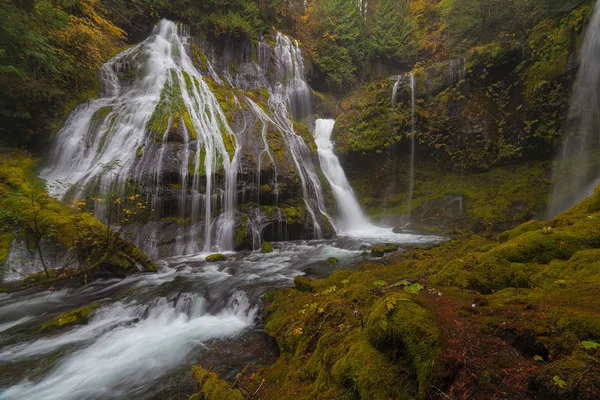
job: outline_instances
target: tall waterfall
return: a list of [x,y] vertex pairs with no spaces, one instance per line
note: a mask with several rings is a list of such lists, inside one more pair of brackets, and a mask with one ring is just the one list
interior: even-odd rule
[[409,172],[408,195],[408,209],[409,221],[412,211],[412,201],[414,194],[415,161],[415,138],[416,132],[415,109],[416,83],[416,78],[414,74],[410,74],[409,78],[410,80],[411,102],[411,135],[410,140],[411,146],[410,159]]
[[[216,98],[193,64],[188,52],[189,31],[169,21],[163,20],[155,29],[152,36],[142,43],[120,54],[103,66],[101,77],[105,93],[103,98],[79,106],[58,134],[43,176],[50,182],[61,182],[76,187],[70,194],[76,198],[82,198],[91,185],[98,185],[99,192],[107,191],[118,182],[132,178],[138,182],[144,181],[154,187],[152,198],[153,208],[161,208],[161,184],[164,178],[164,168],[174,157],[182,161],[178,179],[181,186],[180,213],[191,220],[190,239],[181,252],[188,253],[200,250],[210,251],[215,247],[221,250],[232,250],[234,230],[233,212],[235,207],[238,149],[236,139]],[[180,142],[179,154],[170,154],[164,144],[170,141]],[[203,247],[199,246],[196,235],[200,229],[199,220],[203,225]],[[106,174],[105,165],[111,165],[113,170]],[[188,189],[192,189],[193,195],[188,197]],[[59,189],[56,194],[65,195]]]
[[[312,95],[308,86],[304,79],[304,66],[301,52],[297,42],[278,32],[275,50],[276,69],[278,82],[269,91],[269,107],[276,125],[287,143],[302,184],[303,197],[314,226],[316,238],[321,238],[321,227],[318,220],[325,217],[334,227],[333,220],[327,213],[322,187],[313,162],[311,161],[312,155],[310,149],[304,141],[295,131],[292,118],[298,119],[306,117],[310,112]],[[291,116],[288,107],[292,112]]]
[[317,119],[314,135],[317,146],[322,169],[332,188],[340,216],[338,227],[342,233],[357,231],[364,229],[370,229],[372,226],[365,216],[354,194],[353,190],[348,181],[338,158],[334,152],[334,145],[331,140],[331,136],[335,122],[335,120]]
[[409,171],[407,193],[407,203],[409,220],[412,209],[412,201],[414,193],[415,161],[416,141],[415,143],[416,127],[415,111],[416,101],[416,77],[414,73],[412,73],[405,75],[399,75],[391,78],[395,80],[392,92],[392,108],[396,107],[398,94],[401,85],[408,83],[408,87],[410,91],[411,111],[411,124],[410,147]]
[[[146,41],[118,55],[103,66],[101,72],[102,98],[80,105],[71,115],[56,137],[42,176],[54,187],[53,192],[66,200],[83,199],[95,202],[95,216],[106,220],[104,204],[94,199],[128,185],[136,185],[153,210],[152,220],[141,224],[135,237],[141,247],[153,256],[234,250],[240,240],[239,226],[247,226],[245,234],[252,237],[251,242],[260,247],[261,230],[269,224],[263,207],[274,207],[269,213],[280,223],[288,217],[279,208],[280,186],[286,190],[287,207],[305,208],[306,221],[294,221],[297,226],[305,225],[306,236],[319,238],[335,229],[334,221],[328,214],[322,185],[327,183],[319,172],[318,159],[309,130],[297,122],[313,115],[313,94],[304,78],[304,61],[298,43],[278,32],[273,49],[263,40],[257,44],[258,59],[227,51],[219,61],[213,48],[204,49],[211,58],[199,63],[197,42],[185,27],[163,19]],[[237,201],[255,183],[258,207],[238,211]],[[273,195],[268,203],[260,204],[260,185],[271,187]],[[242,175],[251,164],[258,169],[255,176]],[[261,172],[267,171],[268,182],[261,183]],[[291,199],[297,197],[305,204],[301,207]],[[238,182],[238,176],[248,176],[244,182]],[[284,169],[285,183],[278,178]],[[240,64],[236,73],[230,66]],[[272,141],[277,141],[276,157]],[[252,55],[253,47],[243,49]]]
[[564,141],[554,168],[554,182],[553,195],[547,216],[552,217],[576,204],[584,198],[593,193],[594,187],[600,183],[600,14],[600,2],[599,2],[586,33],[581,53],[581,60],[580,67],[574,88],[570,109],[564,134]]

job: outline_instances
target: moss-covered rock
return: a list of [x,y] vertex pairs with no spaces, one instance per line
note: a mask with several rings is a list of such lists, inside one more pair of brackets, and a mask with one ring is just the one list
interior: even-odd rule
[[245,398],[238,389],[234,389],[230,383],[220,380],[215,373],[204,369],[197,365],[192,368],[192,373],[198,384],[199,392],[191,396],[189,400],[242,400]]
[[45,332],[59,329],[74,325],[78,325],[86,323],[94,310],[99,307],[99,304],[95,303],[93,304],[79,308],[75,310],[64,313],[42,324],[39,329],[39,332]]
[[442,350],[441,345],[441,332],[432,313],[423,306],[413,301],[404,294],[395,293],[386,297],[373,306],[365,324],[365,334],[370,344],[381,351],[392,359],[398,359],[407,354],[416,372],[419,385],[420,396],[425,397],[432,383],[436,366]]
[[213,254],[206,257],[206,261],[209,262],[220,262],[227,261],[227,256],[223,254],[220,254],[216,253],[218,254]]
[[273,248],[270,242],[263,241],[261,246],[263,254],[264,253],[271,253],[273,252]]
[[391,244],[378,245],[374,246],[371,247],[371,256],[376,257],[383,257],[386,253],[393,252],[397,251],[398,250],[400,246],[397,244],[393,244],[389,243]]

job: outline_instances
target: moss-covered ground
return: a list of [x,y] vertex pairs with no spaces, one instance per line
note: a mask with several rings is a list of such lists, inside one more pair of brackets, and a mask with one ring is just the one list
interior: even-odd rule
[[368,261],[355,270],[339,270],[326,279],[295,278],[296,288],[269,293],[265,299],[266,332],[277,340],[282,355],[274,365],[251,368],[238,377],[234,390],[248,398],[277,399],[408,399],[412,398],[537,399],[596,399],[600,394],[600,207],[600,186],[593,196],[552,220],[528,222],[491,240],[472,234],[442,244],[430,249],[415,249]]
[[43,271],[24,279],[23,284],[29,285],[79,276],[84,280],[92,280],[96,270],[103,269],[122,277],[141,270],[156,270],[156,266],[136,247],[120,238],[90,214],[80,212],[48,195],[43,182],[35,174],[36,161],[25,151],[12,149],[0,149],[0,266],[4,269],[11,243],[16,234],[27,242],[32,252],[38,251],[37,244],[42,239],[52,241],[71,255],[74,261],[68,265],[51,265],[47,274]]

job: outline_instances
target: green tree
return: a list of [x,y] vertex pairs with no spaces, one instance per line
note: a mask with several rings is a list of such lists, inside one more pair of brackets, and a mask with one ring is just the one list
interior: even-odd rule
[[381,0],[378,5],[371,24],[372,29],[367,38],[368,52],[369,59],[379,59],[396,60],[407,56],[412,50],[414,41],[413,30],[413,24],[409,13],[408,0]]

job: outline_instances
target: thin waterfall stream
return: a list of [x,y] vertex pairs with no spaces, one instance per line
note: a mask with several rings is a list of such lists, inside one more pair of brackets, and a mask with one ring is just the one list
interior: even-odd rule
[[595,187],[600,183],[600,2],[598,2],[584,38],[581,54],[580,65],[573,91],[569,113],[563,135],[563,144],[555,162],[553,189],[550,206],[547,212],[547,217],[554,217],[559,213],[566,210],[594,192]]
[[396,107],[400,89],[402,85],[406,85],[410,92],[410,101],[411,129],[409,141],[410,143],[409,166],[408,177],[407,182],[406,205],[407,210],[406,214],[408,219],[407,223],[410,224],[412,209],[412,201],[414,196],[414,192],[416,145],[416,96],[417,84],[416,77],[412,72],[411,74],[399,75],[391,78],[395,81],[393,86],[391,102],[392,109]]

